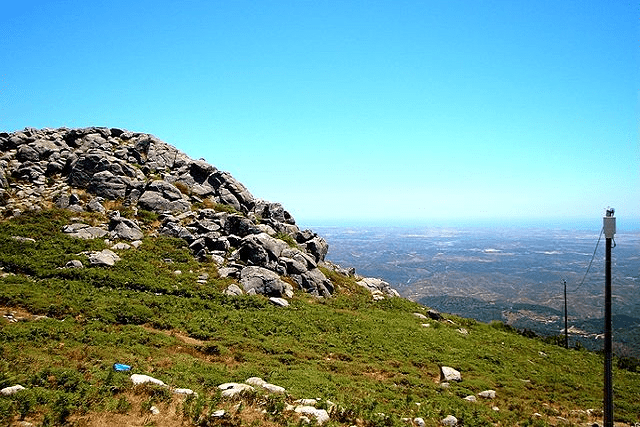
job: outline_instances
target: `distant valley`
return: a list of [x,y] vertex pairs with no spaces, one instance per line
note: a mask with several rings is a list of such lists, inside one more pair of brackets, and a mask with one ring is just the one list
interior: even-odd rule
[[[560,335],[564,329],[563,279],[567,281],[570,342],[573,346],[577,341],[594,351],[602,348],[604,289],[604,237],[600,243],[585,282],[580,285],[594,253],[600,230],[582,230],[517,227],[498,229],[483,227],[333,227],[313,226],[329,243],[328,259],[341,265],[354,266],[359,274],[383,278],[406,297],[442,311],[474,318],[484,322],[499,320],[521,329],[529,329],[541,335]],[[640,232],[619,232],[615,239],[616,246],[613,250],[614,346],[619,355],[640,357],[640,295]]]

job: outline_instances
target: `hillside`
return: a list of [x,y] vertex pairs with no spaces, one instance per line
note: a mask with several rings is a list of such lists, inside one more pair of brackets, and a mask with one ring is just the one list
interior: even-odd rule
[[[602,405],[601,356],[584,351],[566,349],[525,337],[499,323],[487,324],[454,316],[441,316],[416,303],[401,298],[384,282],[359,277],[352,271],[324,262],[328,245],[314,232],[300,229],[281,205],[256,199],[231,176],[200,160],[196,161],[152,136],[105,128],[84,129],[31,130],[1,135],[0,181],[4,219],[0,224],[0,303],[4,316],[0,323],[0,389],[17,385],[25,388],[0,397],[0,419],[7,425],[200,425],[296,425],[303,421],[345,426],[442,425],[444,419],[465,426],[510,426],[591,425],[599,419]],[[625,426],[640,420],[639,373],[615,370],[616,419]],[[165,384],[134,385],[131,374],[147,375]],[[449,366],[460,373],[460,379],[444,380]],[[131,368],[124,371],[113,369],[116,362]]]

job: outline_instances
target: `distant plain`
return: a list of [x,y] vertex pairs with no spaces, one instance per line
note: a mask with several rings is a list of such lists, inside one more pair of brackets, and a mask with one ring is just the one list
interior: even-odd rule
[[[313,226],[330,243],[327,259],[344,266],[354,266],[359,275],[383,278],[405,297],[442,311],[473,318],[485,322],[499,320],[521,329],[525,328],[544,336],[560,335],[564,330],[563,279],[567,284],[570,345],[579,343],[594,351],[602,348],[604,301],[604,235],[597,246],[600,235],[599,225],[587,224],[575,227],[518,226],[493,227],[486,224],[478,226],[374,226]],[[640,231],[620,229],[615,236],[612,269],[614,348],[619,355],[640,357],[640,243]]]

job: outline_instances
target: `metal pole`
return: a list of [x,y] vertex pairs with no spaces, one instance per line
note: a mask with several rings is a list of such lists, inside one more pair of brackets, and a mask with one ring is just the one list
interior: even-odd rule
[[565,348],[567,349],[569,348],[568,339],[568,320],[567,299],[567,293],[566,280],[563,280],[564,288],[564,309],[565,331]]
[[613,427],[613,386],[612,363],[612,308],[611,297],[612,293],[611,288],[611,253],[613,236],[615,233],[615,219],[613,209],[607,209],[606,215],[603,219],[606,242],[605,267],[605,335],[604,351],[605,355],[604,364],[604,427]]

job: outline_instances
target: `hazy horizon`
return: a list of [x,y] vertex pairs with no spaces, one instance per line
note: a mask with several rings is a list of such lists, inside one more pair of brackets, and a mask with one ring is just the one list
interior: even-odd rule
[[[465,218],[446,219],[442,218],[404,219],[388,219],[374,220],[365,218],[361,219],[347,218],[309,219],[295,220],[301,228],[328,228],[332,227],[341,228],[466,228],[532,228],[578,230],[592,230],[598,234],[602,227],[602,217],[593,218],[579,217],[577,218]],[[616,217],[617,234],[640,232],[640,218],[622,218]]]

